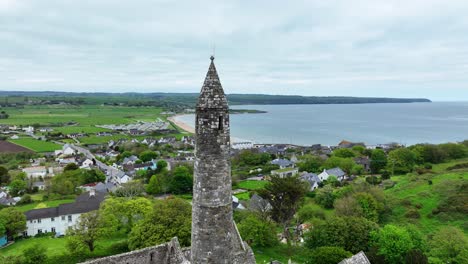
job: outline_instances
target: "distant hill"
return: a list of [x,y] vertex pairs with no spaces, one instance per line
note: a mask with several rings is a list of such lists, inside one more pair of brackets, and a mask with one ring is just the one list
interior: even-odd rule
[[[79,98],[84,103],[91,102],[98,103],[109,102],[136,101],[140,102],[157,100],[183,104],[189,106],[195,105],[197,99],[198,93],[81,93],[59,92],[46,91],[42,92],[36,92],[0,91],[0,97],[8,97],[12,99],[15,97],[32,97],[44,100],[63,100],[68,101]],[[353,104],[376,103],[403,103],[426,102],[431,102],[431,100],[422,98],[400,98],[358,97],[336,96],[310,96],[288,95],[245,94],[228,94],[229,103],[233,105],[260,104]]]

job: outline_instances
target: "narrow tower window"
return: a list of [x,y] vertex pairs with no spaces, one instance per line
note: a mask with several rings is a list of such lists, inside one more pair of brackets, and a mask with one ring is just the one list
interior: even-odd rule
[[223,117],[221,116],[219,116],[218,130],[221,131],[223,130]]

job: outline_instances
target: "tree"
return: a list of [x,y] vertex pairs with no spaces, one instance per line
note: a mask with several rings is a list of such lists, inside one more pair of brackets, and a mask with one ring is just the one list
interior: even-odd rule
[[392,225],[385,225],[381,230],[372,232],[371,235],[371,244],[378,249],[377,253],[385,258],[386,261],[391,264],[403,263],[407,254],[412,250],[417,249],[421,250],[419,247],[420,242],[420,238],[415,237],[413,232],[404,227],[400,227]]
[[362,217],[363,213],[362,209],[360,205],[353,196],[349,195],[339,199],[334,202],[335,214],[338,216]]
[[333,206],[336,196],[334,193],[333,188],[329,185],[327,185],[317,191],[317,193],[315,197],[315,201],[320,205],[323,207],[328,209],[333,208]]
[[166,169],[168,165],[168,163],[164,160],[160,160],[158,161],[157,162],[157,167],[155,173],[160,173]]
[[152,201],[146,198],[140,197],[134,197],[130,199],[121,197],[110,197],[105,200],[101,205],[100,210],[101,219],[106,227],[110,227],[110,232],[117,230],[125,230],[126,233],[130,232],[134,225],[145,218],[147,216],[152,213],[153,207]]
[[367,251],[369,248],[369,244],[371,232],[378,229],[377,224],[360,217],[334,217],[324,222],[322,222],[305,235],[306,241],[305,246],[311,249],[313,249],[324,246],[332,246],[341,247],[348,251],[352,252]]
[[447,153],[448,158],[453,159],[458,159],[466,157],[468,154],[468,148],[467,148],[462,144],[451,143],[447,143],[445,144],[440,144],[439,147],[440,148],[446,153]]
[[416,163],[416,154],[409,149],[407,148],[400,148],[398,149],[393,150],[389,153],[388,158],[387,169],[393,173],[402,174],[407,173],[412,171]]
[[351,158],[355,157],[355,152],[350,149],[344,148],[341,148],[334,150],[332,154],[337,157],[344,158]]
[[162,193],[162,183],[159,175],[152,175],[148,184],[146,187],[146,192],[149,194],[158,194]]
[[180,166],[176,167],[172,173],[173,174],[172,179],[170,183],[170,191],[175,194],[191,193],[192,192],[193,184],[193,174],[187,166]]
[[83,170],[82,177],[81,184],[85,184],[99,182],[104,182],[106,178],[105,174],[101,172],[102,171],[95,169],[91,169],[93,170]]
[[375,174],[380,173],[380,171],[384,169],[386,167],[387,163],[387,158],[385,152],[381,149],[374,149],[372,152],[371,156],[370,167],[372,173]]
[[115,196],[120,197],[126,197],[130,198],[133,197],[142,196],[144,191],[145,191],[144,187],[142,183],[138,181],[131,181],[121,185],[121,187],[119,188],[114,192]]
[[276,226],[272,223],[268,221],[265,221],[253,214],[249,214],[249,216],[241,221],[238,225],[238,228],[242,238],[248,243],[252,246],[268,247],[273,246],[278,243],[278,240],[275,232]]
[[4,184],[8,184],[10,181],[10,176],[7,169],[5,167],[1,166],[0,167],[0,185]]
[[79,168],[80,167],[76,164],[74,163],[70,163],[66,165],[63,170],[64,172],[69,171],[78,170]]
[[328,247],[320,247],[313,250],[308,254],[308,260],[304,263],[309,264],[321,264],[338,263],[342,261],[344,259],[348,258],[352,256],[351,252],[347,251],[340,247],[330,247],[326,246]]
[[133,228],[129,235],[129,248],[133,250],[155,245],[169,241],[172,237],[177,237],[182,246],[186,246],[190,245],[191,229],[191,208],[190,204],[183,200],[178,198],[168,198],[168,199],[156,202],[153,211]]
[[320,171],[320,167],[321,167],[324,161],[318,156],[308,155],[304,155],[301,159],[298,164],[298,167],[300,171],[314,172],[316,172]]
[[468,241],[465,236],[463,232],[459,229],[455,227],[447,226],[448,227],[443,227],[435,233],[429,243],[430,245],[430,255],[437,258],[441,260],[445,263],[468,263]]
[[285,232],[285,237],[289,239],[287,228],[289,226],[290,222],[302,203],[309,188],[298,176],[293,176],[282,178],[276,176],[272,176],[271,181],[266,184],[264,189],[258,191],[263,198],[268,200],[272,207],[271,214],[272,219],[278,223],[281,224]]
[[23,251],[23,258],[22,263],[27,264],[39,264],[46,263],[47,259],[47,249],[44,245],[40,244],[36,244],[33,246],[31,246],[27,248]]
[[378,222],[379,216],[378,210],[379,208],[378,202],[375,200],[373,196],[367,193],[358,193],[354,195],[354,196],[361,209],[363,215],[362,216],[367,219],[374,222]]
[[17,196],[25,192],[27,187],[27,185],[26,181],[20,180],[14,180],[10,183],[10,187],[9,191],[12,196]]
[[146,162],[150,161],[158,157],[158,154],[156,152],[152,151],[145,151],[141,153],[140,152],[139,158],[141,161]]
[[24,214],[24,213],[13,207],[9,207],[1,210],[0,211],[0,219],[3,219],[4,225],[4,226],[6,230],[7,237],[11,239],[15,237],[18,233],[24,231],[26,228],[26,218]]
[[74,226],[70,227],[67,231],[67,235],[71,236],[89,249],[90,252],[93,252],[95,248],[95,243],[98,239],[103,237],[107,234],[106,232],[108,229],[104,227],[101,221],[99,211],[92,211],[87,213],[81,214],[81,215],[78,221]]

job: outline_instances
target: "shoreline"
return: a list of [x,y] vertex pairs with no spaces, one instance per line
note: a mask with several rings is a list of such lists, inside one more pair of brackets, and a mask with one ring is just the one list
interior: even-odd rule
[[184,122],[183,122],[177,118],[183,114],[179,114],[177,115],[171,116],[167,118],[167,120],[173,123],[180,128],[186,132],[195,134],[195,128]]

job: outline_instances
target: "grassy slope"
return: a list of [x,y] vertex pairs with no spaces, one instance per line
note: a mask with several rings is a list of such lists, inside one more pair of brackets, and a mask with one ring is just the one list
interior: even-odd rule
[[244,180],[246,181],[242,181],[237,184],[238,188],[249,190],[254,190],[263,189],[267,183],[267,181],[262,181],[248,180]]
[[[440,227],[448,225],[456,226],[463,229],[463,223],[468,221],[468,217],[464,220],[449,221],[445,222],[431,215],[432,210],[436,208],[442,198],[438,191],[443,185],[448,184],[452,181],[460,179],[468,180],[468,172],[452,172],[440,173],[445,168],[452,165],[442,164],[433,169],[440,172],[437,174],[431,175],[429,174],[417,177],[417,179],[413,179],[407,176],[396,176],[391,179],[397,182],[396,186],[386,191],[386,193],[396,205],[391,216],[386,222],[395,224],[408,223],[412,223],[419,227],[422,232],[427,235],[433,233]],[[404,215],[410,210],[417,210],[420,215],[420,219],[409,219]],[[403,200],[410,201],[411,205],[402,203]],[[432,185],[428,184],[428,180],[432,180]]]

